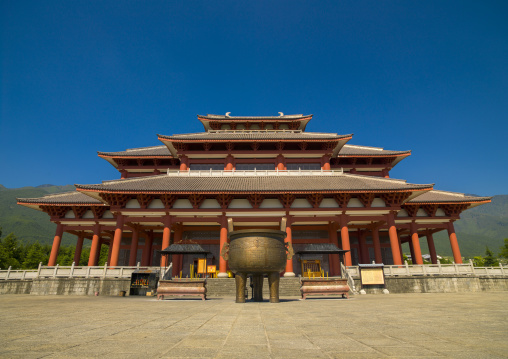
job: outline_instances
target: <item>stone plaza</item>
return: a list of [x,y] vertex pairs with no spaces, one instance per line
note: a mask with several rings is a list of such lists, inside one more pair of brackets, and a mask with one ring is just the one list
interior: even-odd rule
[[249,302],[236,305],[234,297],[214,298],[204,301],[193,299],[173,299],[158,301],[154,297],[60,296],[0,295],[0,324],[0,358],[90,358],[97,357],[120,358],[375,358],[443,357],[464,358],[508,358],[507,324],[508,314],[508,292],[475,293],[358,295],[350,299],[318,298],[303,301],[296,297],[283,297],[278,304]]

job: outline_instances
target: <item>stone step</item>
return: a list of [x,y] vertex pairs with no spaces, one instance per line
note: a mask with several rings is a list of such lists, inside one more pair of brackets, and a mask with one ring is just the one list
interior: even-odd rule
[[[228,296],[236,296],[236,286],[234,278],[209,278],[207,281],[207,296],[213,297]],[[300,281],[298,277],[283,277],[280,279],[279,290],[279,297],[290,296],[300,296]],[[263,288],[263,293],[265,298],[269,297],[268,279],[264,277]],[[252,289],[250,286],[250,280],[247,281],[248,298],[252,298]]]

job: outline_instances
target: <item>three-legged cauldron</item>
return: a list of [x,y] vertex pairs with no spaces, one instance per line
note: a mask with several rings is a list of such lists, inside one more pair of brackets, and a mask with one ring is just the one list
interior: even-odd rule
[[270,302],[275,303],[279,302],[279,286],[280,274],[285,268],[287,259],[292,258],[292,248],[290,251],[284,241],[286,236],[286,232],[276,230],[250,229],[230,232],[229,237],[230,241],[229,246],[222,254],[225,259],[229,259],[229,267],[235,275],[236,285],[236,303],[245,303],[245,292],[247,277],[252,275],[253,283],[253,301],[263,301],[262,292],[264,274],[268,276],[270,292]]

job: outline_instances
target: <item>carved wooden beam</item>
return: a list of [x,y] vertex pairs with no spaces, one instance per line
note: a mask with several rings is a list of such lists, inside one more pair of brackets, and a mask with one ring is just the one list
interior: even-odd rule
[[278,198],[279,200],[285,208],[290,208],[296,197],[294,194],[284,193],[286,194],[279,195]]
[[168,209],[172,208],[173,205],[176,200],[177,199],[175,195],[169,194],[161,194],[159,198],[160,198],[166,209]]
[[351,194],[347,193],[338,193],[337,195],[336,193],[333,197],[339,206],[340,207],[342,208],[346,208],[348,203],[351,198]]
[[444,204],[446,205],[441,205],[441,207],[447,215],[447,216],[451,217],[453,216],[457,216],[470,205],[468,204]]
[[216,199],[219,204],[220,204],[222,209],[227,209],[234,197],[232,195],[224,194],[220,194],[216,196]]
[[205,199],[204,195],[200,194],[190,194],[188,198],[192,205],[194,209],[198,209]]
[[107,207],[101,206],[92,206],[91,209],[94,215],[94,218],[97,219],[101,218],[104,213],[107,209]]
[[146,208],[153,199],[153,196],[152,196],[148,194],[138,194],[137,197],[138,202],[139,202],[141,208]]
[[313,207],[314,208],[319,208],[324,196],[320,193],[315,193],[308,195],[306,198]]
[[367,208],[370,208],[375,197],[375,194],[373,193],[363,193],[359,195],[358,194],[358,198],[363,205]]
[[75,218],[81,218],[84,214],[89,208],[85,206],[73,206],[72,209],[75,215]]
[[45,205],[38,207],[52,217],[57,218],[62,218],[66,213],[69,209],[68,207],[60,206],[50,206]]
[[252,207],[256,209],[260,207],[259,206],[264,199],[264,196],[260,194],[255,193],[248,196],[247,199],[252,206]]
[[100,193],[99,196],[104,200],[111,206],[116,206],[121,208],[124,207],[127,202],[130,198],[130,196],[125,194],[109,193]]

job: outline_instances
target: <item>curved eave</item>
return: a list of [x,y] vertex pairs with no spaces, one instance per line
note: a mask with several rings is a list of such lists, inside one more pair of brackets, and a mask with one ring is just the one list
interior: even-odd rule
[[426,201],[416,202],[414,201],[409,203],[405,203],[405,205],[426,205],[430,204],[445,205],[464,204],[468,204],[471,205],[466,209],[470,209],[478,206],[484,204],[491,203],[491,199],[492,197],[488,198],[484,198],[477,200],[452,201]]
[[167,155],[111,155],[106,153],[102,153],[98,152],[98,156],[105,159],[109,158],[116,159],[116,158],[121,159],[149,159],[153,158],[158,159],[170,159],[174,157],[169,154]]
[[394,161],[392,161],[391,166],[393,167],[401,161],[406,158],[410,156],[411,155],[411,151],[406,151],[408,152],[403,154],[397,155],[396,154]]
[[118,168],[118,164],[114,159],[113,157],[106,156],[98,152],[98,155],[99,157],[104,159],[116,168]]
[[[41,206],[55,206],[72,207],[77,206],[96,207],[100,207],[109,206],[108,204],[102,203],[101,204],[95,203],[72,203],[64,202],[66,203],[44,202],[29,202],[17,201],[17,204],[23,206],[41,211],[42,211]],[[103,199],[97,198],[103,202]]]
[[339,153],[338,157],[341,158],[360,158],[381,157],[381,158],[388,157],[403,157],[402,159],[411,155],[411,151],[401,151],[401,153],[397,153],[385,154],[382,153],[378,154],[373,153],[371,154],[341,154]]

